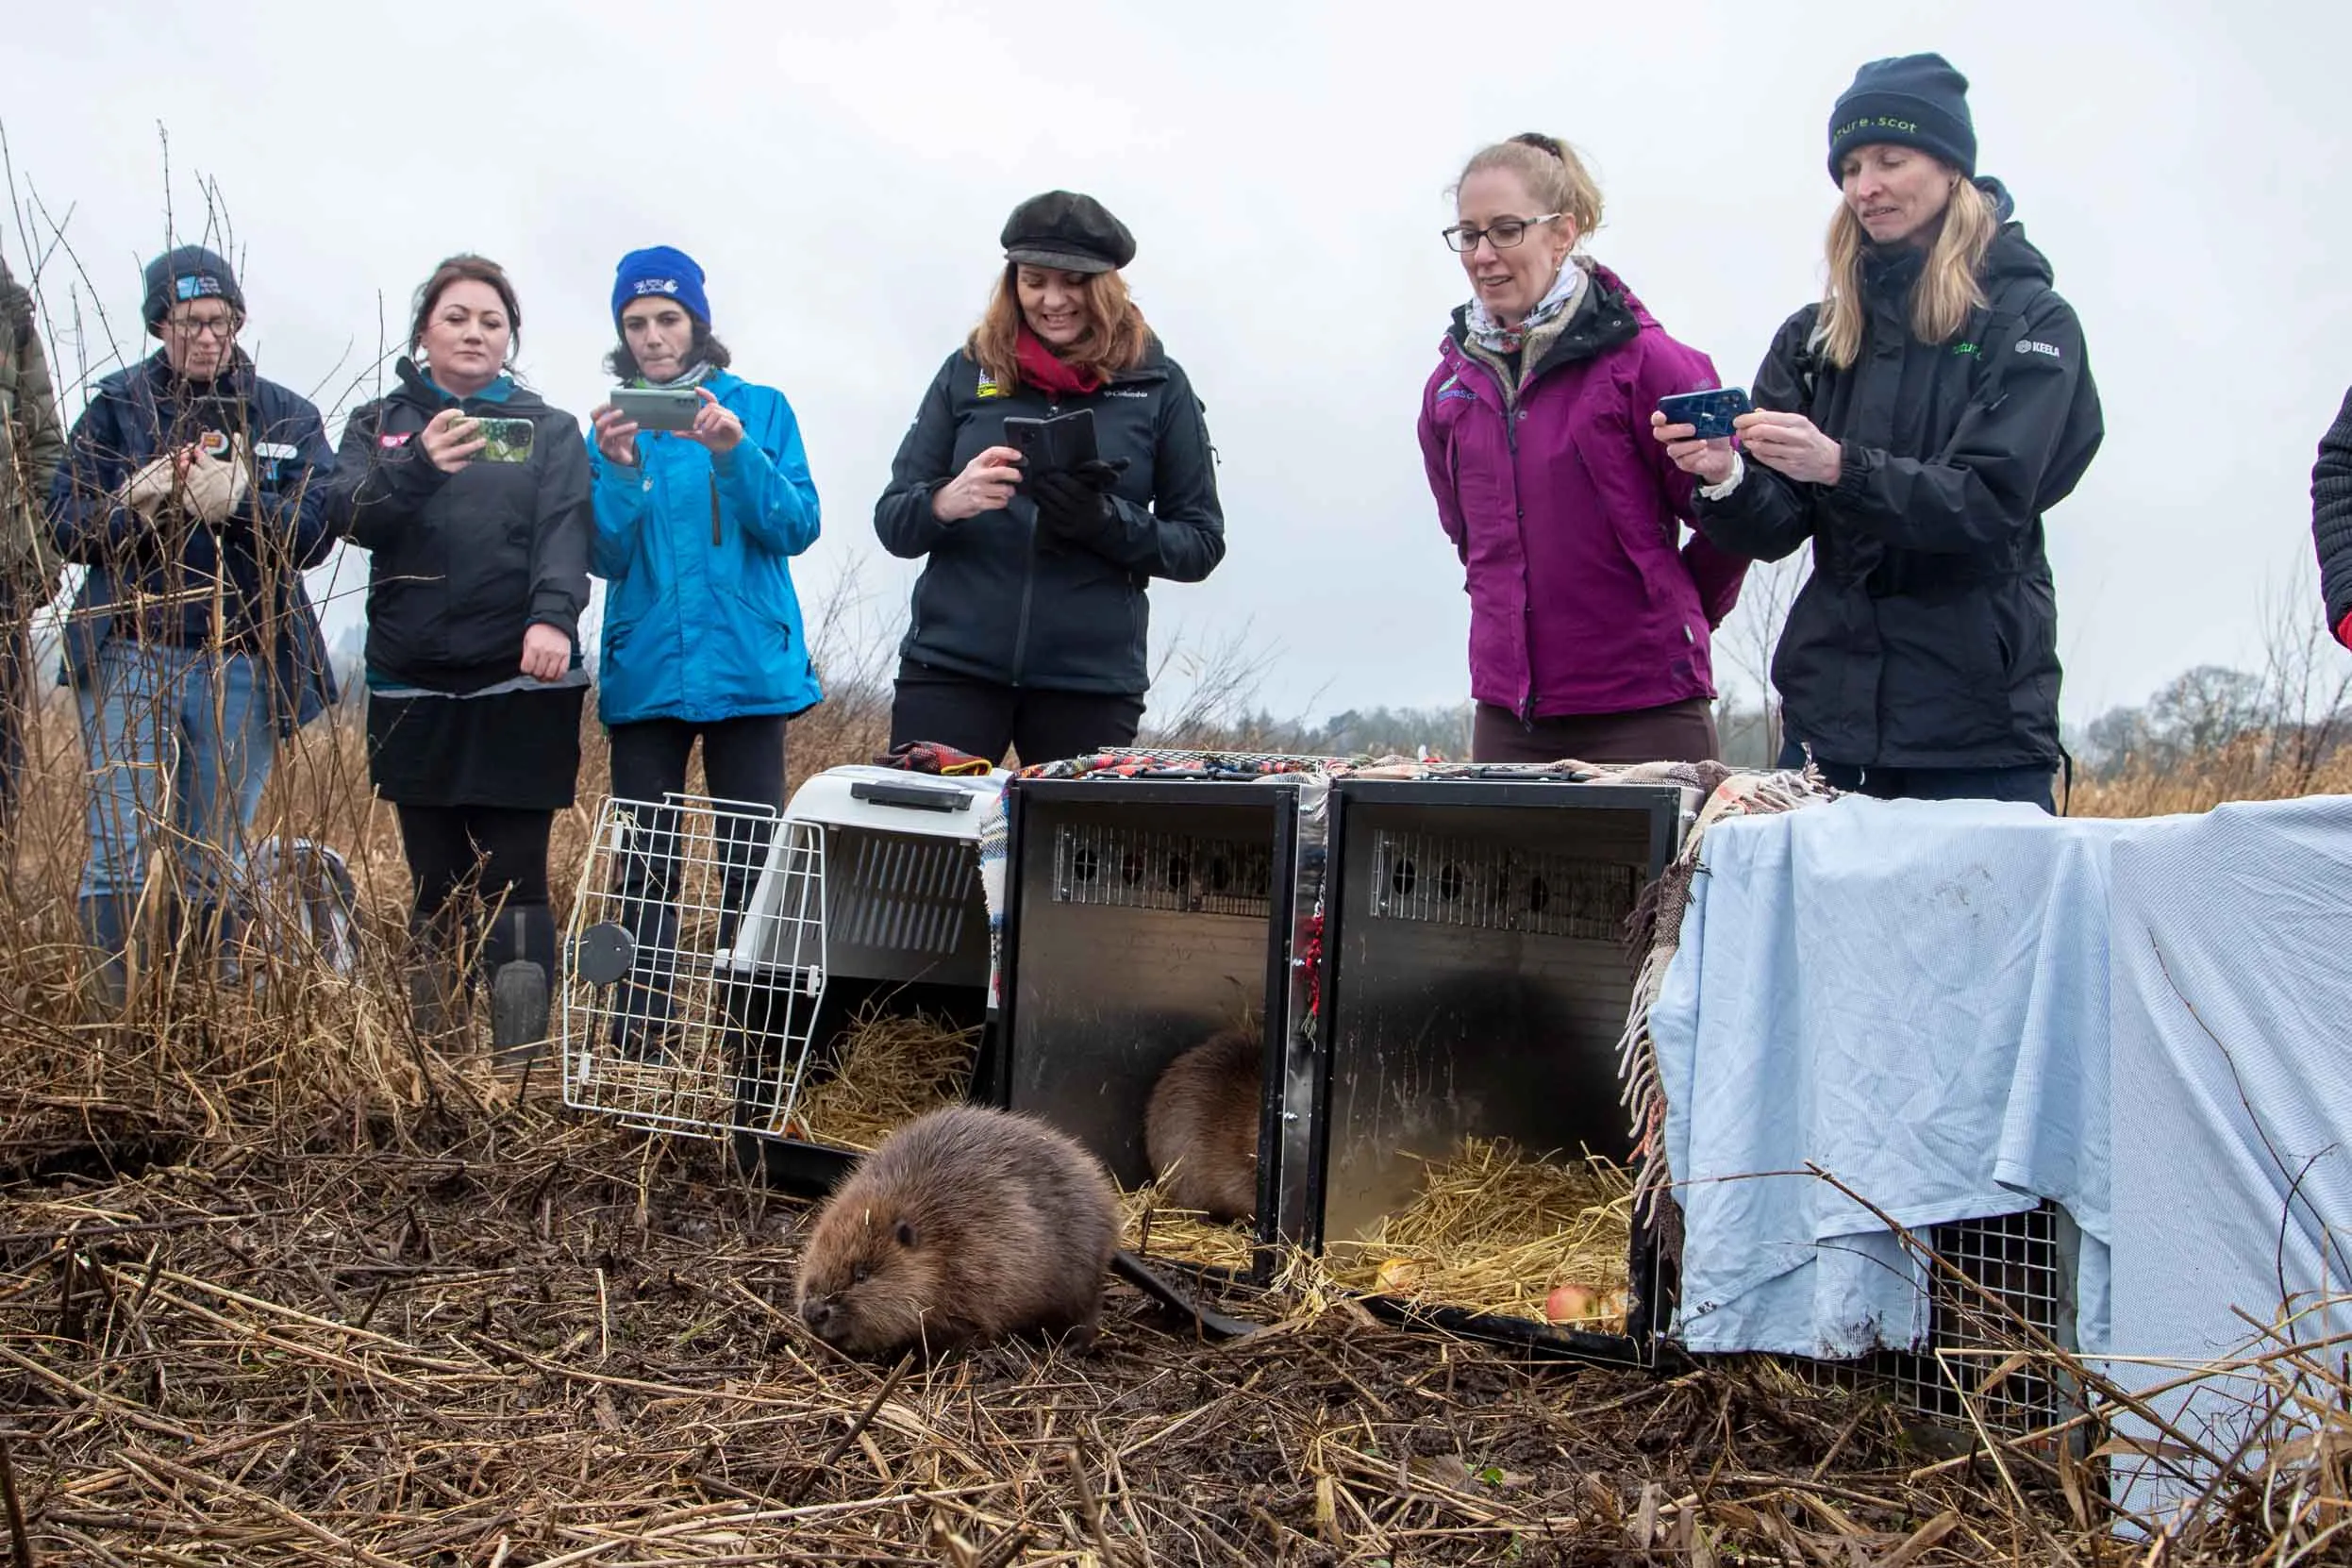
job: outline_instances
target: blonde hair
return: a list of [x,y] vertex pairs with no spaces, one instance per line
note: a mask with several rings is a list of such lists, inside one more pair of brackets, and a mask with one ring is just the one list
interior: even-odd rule
[[[1910,331],[1923,342],[1942,344],[1960,333],[1973,312],[1988,303],[1977,275],[2000,226],[1992,199],[1971,180],[1956,175],[1956,183],[1910,298]],[[1860,352],[1868,314],[1863,295],[1863,264],[1871,242],[1849,206],[1842,201],[1830,223],[1827,240],[1828,284],[1811,339],[1828,363],[1840,369],[1851,368]]]
[[1543,210],[1563,213],[1573,221],[1579,239],[1597,229],[1602,224],[1603,200],[1599,186],[1575,149],[1560,140],[1538,132],[1526,132],[1482,149],[1469,159],[1448,197],[1458,196],[1460,186],[1476,174],[1499,168],[1516,174]]
[[[1142,363],[1149,348],[1151,331],[1120,274],[1116,270],[1088,275],[1082,288],[1087,330],[1071,347],[1052,351],[1065,363],[1104,382]],[[1017,354],[1018,334],[1024,322],[1017,292],[1019,264],[1009,262],[1000,275],[982,317],[967,340],[966,350],[990,379],[1009,391],[1021,385]]]

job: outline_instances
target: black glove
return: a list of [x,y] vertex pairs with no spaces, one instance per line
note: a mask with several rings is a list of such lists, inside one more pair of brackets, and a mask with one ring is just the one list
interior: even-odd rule
[[1073,472],[1044,472],[1024,477],[1022,488],[1028,492],[1038,508],[1041,530],[1055,542],[1082,544],[1098,537],[1118,519],[1109,492],[1130,463],[1124,458],[1111,462],[1092,459]]

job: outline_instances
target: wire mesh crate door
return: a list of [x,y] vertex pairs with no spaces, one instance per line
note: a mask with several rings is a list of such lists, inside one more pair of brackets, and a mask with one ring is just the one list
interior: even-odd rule
[[709,1135],[789,1115],[825,976],[822,830],[777,815],[764,807],[672,793],[659,802],[608,799],[590,842],[568,931],[563,1027],[566,1102],[637,1125]]

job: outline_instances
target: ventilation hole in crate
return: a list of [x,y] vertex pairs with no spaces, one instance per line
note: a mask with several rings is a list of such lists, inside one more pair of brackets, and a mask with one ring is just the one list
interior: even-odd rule
[[1398,859],[1392,868],[1390,879],[1392,891],[1400,898],[1410,897],[1415,890],[1417,876],[1413,862],[1410,859]]
[[1550,892],[1547,883],[1541,876],[1529,878],[1526,899],[1526,909],[1530,913],[1543,913],[1550,902]]
[[1058,901],[1093,906],[1259,917],[1271,914],[1271,889],[1276,872],[1271,844],[1243,837],[1198,835],[1137,825],[1089,822],[1059,824],[1054,826],[1056,879],[1054,896]]
[[1464,887],[1466,876],[1460,866],[1449,863],[1442,866],[1438,874],[1437,895],[1442,900],[1451,901],[1460,898]]

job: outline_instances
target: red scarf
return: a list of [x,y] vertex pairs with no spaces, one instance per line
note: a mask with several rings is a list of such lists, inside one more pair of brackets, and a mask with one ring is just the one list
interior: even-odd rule
[[1094,392],[1103,383],[1099,375],[1075,368],[1059,359],[1023,324],[1017,330],[1016,350],[1017,364],[1022,380],[1049,394],[1065,396]]

